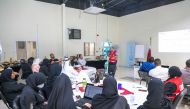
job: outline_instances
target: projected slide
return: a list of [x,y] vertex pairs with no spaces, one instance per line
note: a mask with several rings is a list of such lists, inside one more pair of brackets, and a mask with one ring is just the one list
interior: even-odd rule
[[190,52],[190,30],[180,30],[178,31],[173,31],[163,32],[159,32],[159,36],[158,37],[159,41],[158,45],[159,44],[158,48],[159,52],[180,52],[178,53],[182,52],[180,53]]

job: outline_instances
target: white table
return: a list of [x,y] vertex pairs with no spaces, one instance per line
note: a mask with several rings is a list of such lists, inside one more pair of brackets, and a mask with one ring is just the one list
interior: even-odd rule
[[[146,100],[146,98],[148,94],[148,92],[143,92],[138,90],[141,89],[146,90],[147,88],[143,86],[139,85],[137,84],[139,83],[126,82],[122,81],[118,81],[118,83],[121,83],[123,88],[127,89],[127,90],[132,92],[135,94],[122,95],[120,96],[124,96],[127,100],[128,104],[130,105],[130,109],[137,109],[137,107],[143,104]],[[76,92],[75,90],[73,91],[74,95],[80,95],[82,97],[84,96],[84,92],[79,92],[81,91]],[[117,91],[119,92],[119,94],[123,92],[121,90]],[[134,101],[132,100],[133,98],[134,100]]]
[[[128,104],[130,105],[130,109],[137,109],[137,107],[141,105],[146,101],[146,96],[147,98],[148,92],[146,91],[147,92],[139,91],[139,89],[146,90],[148,89],[147,88],[143,86],[138,84],[138,83],[127,82],[121,81],[119,81],[117,82],[122,84],[122,88],[123,87],[129,91],[133,92],[134,94],[133,96],[132,94],[126,95],[121,95],[124,96],[127,100]],[[119,89],[119,95],[121,91]],[[133,99],[135,100],[132,100]]]

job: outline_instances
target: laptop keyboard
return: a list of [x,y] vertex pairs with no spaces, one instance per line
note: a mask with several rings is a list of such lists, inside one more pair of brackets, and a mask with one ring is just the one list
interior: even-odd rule
[[91,105],[92,101],[88,99],[83,98],[75,102],[76,106],[82,107],[85,103],[90,103]]

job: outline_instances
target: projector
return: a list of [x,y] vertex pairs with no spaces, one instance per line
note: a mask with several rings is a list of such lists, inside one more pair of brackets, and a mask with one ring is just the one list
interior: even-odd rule
[[107,10],[105,9],[93,6],[92,6],[88,8],[83,11],[90,14],[98,14]]

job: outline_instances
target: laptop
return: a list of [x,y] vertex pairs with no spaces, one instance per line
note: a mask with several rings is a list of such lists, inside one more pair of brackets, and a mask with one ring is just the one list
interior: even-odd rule
[[91,105],[92,101],[92,98],[97,94],[101,94],[103,89],[103,87],[95,86],[91,84],[87,84],[87,85],[85,89],[84,98],[79,99],[81,100],[76,101],[76,105],[80,107],[81,107],[86,103],[90,103]]

